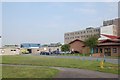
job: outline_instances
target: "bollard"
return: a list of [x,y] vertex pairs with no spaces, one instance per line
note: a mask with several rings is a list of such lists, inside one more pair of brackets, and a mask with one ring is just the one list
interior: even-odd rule
[[103,68],[104,62],[105,61],[101,61],[100,64],[100,68],[102,68],[103,70],[104,66]]

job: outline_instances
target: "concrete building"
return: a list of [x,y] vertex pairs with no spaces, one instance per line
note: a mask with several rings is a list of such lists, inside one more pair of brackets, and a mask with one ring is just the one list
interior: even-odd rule
[[34,53],[34,54],[42,52],[50,52],[57,51],[57,50],[61,51],[61,47],[39,47],[41,48],[36,48],[32,49],[32,52],[30,53]]
[[40,46],[41,47],[39,43],[23,43],[20,45],[21,51],[23,50],[27,50],[29,52],[27,53],[32,53],[36,51],[38,51],[36,53],[40,52],[39,51]]
[[72,32],[65,33],[64,36],[64,42],[65,44],[69,44],[70,42],[75,40],[78,39],[83,41],[89,38],[89,37],[94,36],[100,37],[100,28],[94,28],[91,27],[87,28],[85,30],[81,30]]
[[12,48],[8,47],[10,48],[2,48],[0,49],[1,53],[0,55],[19,55],[20,53],[20,48]]
[[[107,33],[109,34],[107,35],[113,34],[115,36],[120,36],[120,18],[118,18],[114,19],[105,21],[103,21],[103,26],[101,27],[108,27],[105,29],[108,29]],[[108,32],[112,27],[112,33],[108,33]],[[110,29],[109,30],[109,28],[110,28]],[[102,34],[102,33],[101,32],[101,34]]]
[[1,52],[0,55],[19,55],[20,53],[20,47],[19,49],[18,45],[6,45],[1,48],[0,49]]
[[54,43],[47,45],[45,45],[41,46],[40,44],[36,43],[25,43],[21,44],[21,50],[25,49],[26,51],[27,49],[28,53],[33,53],[34,54],[42,52],[50,52],[58,50],[61,51],[61,46],[60,48],[59,43],[54,44],[56,43],[52,44]]
[[109,39],[105,36],[102,35],[106,35],[117,36],[120,36],[120,18],[118,18],[114,19],[105,21],[103,21],[103,24],[100,28],[100,38],[97,40],[102,40]]

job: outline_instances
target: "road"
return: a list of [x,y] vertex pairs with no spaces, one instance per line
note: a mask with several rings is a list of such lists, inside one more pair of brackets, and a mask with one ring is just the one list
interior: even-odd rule
[[[68,56],[54,55],[42,55],[36,54],[32,54],[30,55],[39,56],[44,56],[48,57],[61,58],[70,58],[75,59],[88,60],[100,60],[98,61],[104,60],[104,58],[99,58],[88,56]],[[106,58],[105,57],[105,61],[110,63],[117,64],[119,63],[120,65],[120,59],[114,59]]]

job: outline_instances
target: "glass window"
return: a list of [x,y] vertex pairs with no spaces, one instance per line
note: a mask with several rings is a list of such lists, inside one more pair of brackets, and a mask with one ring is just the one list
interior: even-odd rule
[[100,48],[100,53],[102,53],[102,48]]
[[113,48],[113,53],[117,53],[117,48]]
[[98,53],[98,48],[96,48],[96,53]]

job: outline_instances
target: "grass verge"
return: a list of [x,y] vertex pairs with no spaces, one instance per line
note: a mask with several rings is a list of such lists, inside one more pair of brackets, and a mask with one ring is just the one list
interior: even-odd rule
[[2,66],[2,78],[51,78],[55,76],[58,72],[58,70],[49,68],[39,67],[35,67],[21,66]]

